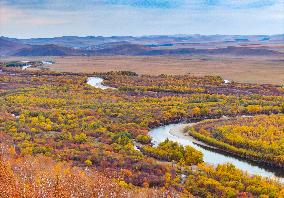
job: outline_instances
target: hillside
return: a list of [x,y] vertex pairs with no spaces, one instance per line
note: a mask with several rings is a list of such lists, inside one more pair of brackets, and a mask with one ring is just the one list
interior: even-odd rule
[[36,45],[32,46],[29,48],[24,48],[19,50],[12,55],[17,56],[67,56],[80,55],[84,55],[84,51],[82,50],[78,50],[70,48],[58,46],[56,45],[50,44],[48,45]]
[[165,50],[155,50],[145,51],[138,55],[150,55],[148,56],[157,55],[226,55],[247,56],[260,56],[265,55],[269,56],[278,55],[284,54],[279,52],[271,50],[265,49],[258,49],[242,47],[225,47],[227,48],[209,49],[205,49],[185,48],[181,49]]
[[114,55],[147,56],[174,55],[223,55],[246,56],[280,56],[284,54],[283,36],[279,35],[271,36],[225,36],[215,35],[211,36],[193,35],[190,36],[184,35],[178,36],[156,36],[134,37],[95,37],[91,36],[87,37],[63,37],[47,38],[25,39],[15,39],[3,37],[0,38],[0,56],[66,56],[89,55],[98,56],[105,55],[109,56]]
[[50,38],[41,38],[21,39],[17,40],[23,44],[38,45],[53,44],[68,47],[81,48],[98,45],[109,43],[128,42],[128,43],[144,45],[159,44],[172,43],[170,44],[191,43],[228,43],[234,43],[238,44],[245,43],[267,43],[280,42],[284,43],[284,34],[274,35],[204,35],[195,34],[191,35],[153,35],[137,37],[131,36],[112,36],[108,37],[98,36],[88,36],[84,37],[74,36],[66,36]]
[[120,45],[107,46],[103,49],[93,50],[92,54],[97,55],[142,55],[146,52],[151,51],[151,48],[146,46],[134,44],[118,44]]
[[19,42],[15,42],[7,40],[1,37],[0,38],[0,56],[7,55],[13,55],[16,51],[20,49],[29,48],[30,46],[26,44],[23,44]]

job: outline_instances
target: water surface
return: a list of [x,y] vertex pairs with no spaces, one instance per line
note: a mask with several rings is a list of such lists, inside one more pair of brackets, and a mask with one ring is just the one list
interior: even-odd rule
[[113,89],[112,87],[108,86],[102,84],[103,80],[102,78],[98,77],[89,77],[87,80],[87,84],[88,84],[97,88],[105,90],[106,89]]
[[158,127],[151,130],[149,134],[151,136],[153,144],[156,146],[161,142],[162,142],[168,138],[170,140],[175,141],[179,143],[184,146],[188,145],[193,147],[197,150],[203,152],[203,159],[206,163],[214,165],[222,164],[227,163],[232,163],[238,168],[250,174],[259,175],[265,177],[276,178],[283,182],[284,182],[284,171],[279,169],[263,166],[241,159],[231,156],[228,154],[216,151],[217,150],[205,148],[200,145],[194,143],[202,143],[192,137],[184,135],[182,132],[186,126],[190,126],[194,124],[192,123],[187,124],[181,123],[178,124],[171,124],[163,126]]
[[[227,163],[232,163],[238,168],[250,174],[259,175],[265,177],[275,178],[279,179],[284,184],[284,170],[269,167],[260,165],[246,160],[235,157],[223,152],[217,151],[216,149],[212,149],[206,148],[201,145],[209,146],[204,143],[197,140],[190,136],[183,135],[183,131],[185,127],[193,125],[197,123],[179,123],[177,124],[171,124],[158,127],[150,130],[149,134],[152,138],[152,142],[156,147],[160,143],[167,139],[177,142],[184,146],[188,145],[193,147],[197,150],[201,151],[203,154],[203,158],[204,162],[214,165],[222,164]],[[97,88],[104,89],[113,88],[109,86],[102,85],[103,79],[99,77],[89,77],[86,83]],[[137,151],[139,149],[136,147]],[[226,117],[223,118],[226,119]]]

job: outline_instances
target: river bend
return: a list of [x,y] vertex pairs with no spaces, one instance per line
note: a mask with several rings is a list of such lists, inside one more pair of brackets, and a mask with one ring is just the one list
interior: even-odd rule
[[[241,170],[250,174],[259,175],[264,177],[275,178],[279,179],[284,184],[284,171],[276,168],[268,167],[264,165],[263,166],[246,160],[235,157],[223,152],[221,152],[205,143],[201,142],[190,136],[184,134],[185,128],[196,124],[198,123],[179,123],[177,124],[170,124],[154,128],[150,130],[149,134],[152,139],[152,143],[156,146],[167,139],[177,142],[184,146],[188,145],[193,147],[197,150],[203,153],[203,158],[204,162],[214,165],[222,164],[227,163],[231,163]],[[103,79],[98,77],[91,77],[87,79],[87,84],[88,84],[97,88],[104,89],[113,88],[102,84]]]

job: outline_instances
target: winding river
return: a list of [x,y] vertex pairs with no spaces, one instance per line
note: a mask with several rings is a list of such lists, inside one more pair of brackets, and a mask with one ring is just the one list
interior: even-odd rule
[[[205,143],[199,141],[190,136],[184,134],[185,128],[196,124],[198,123],[179,123],[177,124],[170,124],[154,128],[150,130],[149,134],[152,139],[152,143],[156,146],[160,143],[167,139],[177,142],[184,146],[188,145],[193,147],[197,150],[201,151],[203,154],[203,158],[204,162],[214,165],[222,164],[227,163],[232,163],[238,168],[250,174],[259,175],[264,177],[275,178],[284,183],[284,171],[280,169],[258,164],[250,161],[232,156],[224,152],[216,150],[215,148],[205,144]],[[87,79],[87,84],[88,84],[97,88],[104,89],[113,88],[108,86],[102,85],[103,79],[98,77],[91,77]]]
[[177,142],[184,146],[188,145],[193,147],[197,150],[201,151],[203,154],[203,159],[206,163],[214,165],[222,164],[227,163],[232,163],[238,168],[250,174],[259,175],[264,177],[275,178],[279,179],[284,184],[284,171],[280,169],[276,168],[268,167],[264,165],[263,166],[252,162],[246,161],[248,160],[238,158],[217,150],[197,140],[190,136],[184,134],[184,129],[189,126],[192,126],[198,123],[179,123],[177,124],[170,124],[151,129],[149,134],[151,137],[155,146],[167,139]]

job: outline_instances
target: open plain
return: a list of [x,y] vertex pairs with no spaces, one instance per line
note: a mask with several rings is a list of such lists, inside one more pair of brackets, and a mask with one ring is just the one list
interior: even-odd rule
[[137,72],[139,74],[149,74],[153,75],[166,74],[173,74],[177,75],[190,73],[197,76],[212,75],[218,75],[225,79],[245,83],[254,83],[284,85],[284,58],[280,57],[250,56],[249,57],[243,56],[88,56],[59,56],[55,57],[11,57],[1,58],[1,61],[23,60],[27,60],[31,61],[36,60],[50,60],[56,63],[48,66],[51,71],[64,72],[81,72],[86,73],[101,72],[125,70]]

